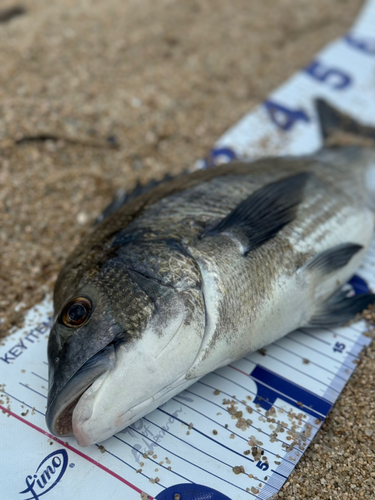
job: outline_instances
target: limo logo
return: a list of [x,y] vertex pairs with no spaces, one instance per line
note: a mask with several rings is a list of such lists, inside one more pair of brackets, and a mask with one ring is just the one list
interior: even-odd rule
[[48,455],[40,464],[33,475],[28,475],[25,480],[27,488],[20,492],[20,494],[28,494],[27,498],[23,498],[23,500],[37,500],[56,486],[63,476],[66,470],[68,463],[68,456],[66,450],[60,449]]

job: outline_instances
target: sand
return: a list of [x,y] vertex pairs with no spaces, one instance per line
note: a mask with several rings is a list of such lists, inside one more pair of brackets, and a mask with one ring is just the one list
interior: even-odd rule
[[[196,159],[205,156],[213,143],[220,135],[294,72],[308,63],[317,51],[330,41],[346,32],[362,5],[361,0],[281,0],[277,2],[253,0],[158,0],[55,1],[25,0],[14,17],[0,13],[0,299],[1,335],[6,335],[11,326],[22,322],[22,310],[38,302],[50,290],[65,258],[119,188],[130,189],[137,183],[179,172],[193,164]],[[375,436],[373,432],[375,420],[375,351],[374,347],[366,350],[358,367],[328,419],[279,496],[288,499],[375,499]],[[17,6],[10,1],[0,8]]]

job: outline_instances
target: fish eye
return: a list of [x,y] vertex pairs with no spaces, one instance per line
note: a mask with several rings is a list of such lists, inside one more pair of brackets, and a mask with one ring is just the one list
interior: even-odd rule
[[71,328],[75,328],[81,326],[86,322],[89,317],[92,310],[92,304],[90,300],[85,297],[77,297],[68,303],[65,307],[62,314],[62,321],[64,325]]

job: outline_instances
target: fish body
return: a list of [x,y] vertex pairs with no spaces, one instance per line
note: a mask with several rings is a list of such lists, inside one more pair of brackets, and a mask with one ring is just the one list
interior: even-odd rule
[[353,301],[337,291],[353,274],[370,244],[374,223],[371,193],[366,188],[366,178],[375,166],[375,148],[324,148],[315,155],[297,158],[269,158],[247,163],[238,162],[191,174],[160,185],[131,201],[105,220],[83,240],[68,259],[56,283],[54,300],[56,317],[49,341],[49,389],[47,424],[55,435],[74,435],[81,446],[100,442],[126,427],[208,373],[272,342],[299,327],[343,323],[375,299],[372,295]]

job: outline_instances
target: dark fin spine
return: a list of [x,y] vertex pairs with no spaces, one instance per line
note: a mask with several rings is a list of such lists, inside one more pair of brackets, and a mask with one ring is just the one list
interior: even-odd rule
[[373,139],[375,143],[375,128],[363,125],[355,120],[355,119],[338,110],[329,104],[323,99],[316,99],[315,104],[319,122],[323,143],[326,143],[333,133],[339,131],[365,138]]
[[126,203],[128,194],[122,189],[118,189],[115,194],[110,204],[103,210],[101,214],[98,215],[93,224],[94,226],[100,223],[106,219],[115,212],[122,206]]
[[241,232],[247,239],[245,254],[255,249],[276,235],[281,229],[295,218],[297,208],[303,198],[303,192],[305,185],[311,174],[307,172],[304,172],[269,184],[258,190],[237,206],[231,213],[212,228],[208,229],[204,234],[203,237],[215,235],[226,232]]
[[310,326],[320,327],[329,326],[327,327],[343,326],[356,317],[356,315],[361,313],[370,305],[375,303],[375,294],[362,294],[351,297],[346,297],[343,292],[340,290],[334,294],[322,305],[309,322]]
[[335,271],[345,266],[357,252],[363,249],[362,245],[351,243],[344,243],[333,247],[318,254],[304,266],[304,269],[308,271],[316,271],[322,274],[327,274]]
[[[136,198],[156,187],[162,184],[171,181],[179,176],[174,177],[167,173],[161,180],[157,180],[153,179],[146,184],[142,185],[138,182],[134,189],[128,193],[122,189],[117,190],[114,197],[112,201],[95,220],[94,225],[96,225],[102,222],[118,210],[123,206]],[[184,170],[181,175],[188,173]]]

